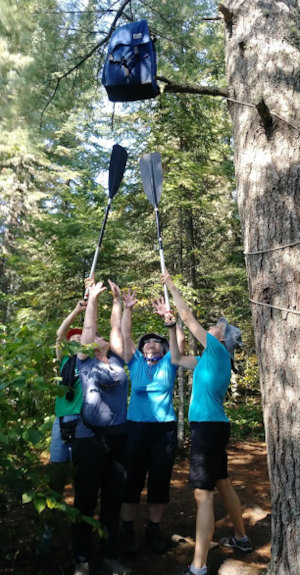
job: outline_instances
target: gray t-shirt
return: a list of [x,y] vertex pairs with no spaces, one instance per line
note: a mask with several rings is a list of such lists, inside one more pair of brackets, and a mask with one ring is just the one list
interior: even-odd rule
[[126,423],[127,409],[128,379],[123,367],[124,363],[123,359],[111,351],[108,357],[108,363],[102,362],[95,357],[91,358],[89,357],[83,360],[77,359],[76,367],[80,377],[83,393],[83,404],[80,423],[77,425],[75,437],[77,438],[90,437],[94,435],[93,431],[83,421],[92,426],[109,427]]

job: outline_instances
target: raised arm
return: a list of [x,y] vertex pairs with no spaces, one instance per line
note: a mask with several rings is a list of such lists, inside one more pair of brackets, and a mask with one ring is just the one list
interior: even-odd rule
[[[156,300],[152,303],[153,309],[153,313],[154,313],[165,319],[169,317],[170,313],[165,303],[164,298],[161,298]],[[183,331],[181,327],[177,324],[176,325],[176,330],[177,344],[180,352],[183,356],[185,349],[185,336]]]
[[122,328],[124,351],[124,359],[127,364],[132,358],[136,350],[136,347],[132,339],[132,312],[133,308],[137,301],[135,295],[135,291],[131,292],[130,288],[126,292],[123,293],[123,305]]
[[124,354],[123,338],[121,328],[122,313],[121,296],[120,288],[116,284],[110,280],[108,280],[109,285],[110,285],[113,297],[111,316],[110,348],[112,351],[123,358]]
[[161,275],[162,283],[166,284],[170,292],[171,293],[181,319],[196,338],[205,348],[207,344],[207,332],[196,319],[191,311],[176,288],[174,284],[170,275],[166,272],[166,273]]
[[[95,339],[97,328],[97,324],[96,320],[97,314],[97,300],[100,293],[101,293],[108,288],[103,286],[103,282],[99,282],[89,287],[89,294],[87,306],[84,320],[82,336],[81,337],[81,345],[87,345],[93,343]],[[88,356],[86,354],[79,352],[77,355],[81,360],[86,358]]]
[[56,333],[57,338],[56,341],[56,356],[59,361],[61,360],[61,356],[60,345],[62,341],[66,339],[67,333],[70,327],[78,315],[82,314],[86,310],[87,304],[84,300],[80,300],[76,305],[72,312],[66,317],[59,327]]
[[166,313],[165,318],[165,325],[169,327],[170,337],[169,335],[169,340],[171,356],[171,360],[172,364],[173,364],[194,370],[197,364],[197,361],[195,357],[191,355],[183,355],[180,350],[178,346],[177,332],[177,325],[174,316],[170,313]]

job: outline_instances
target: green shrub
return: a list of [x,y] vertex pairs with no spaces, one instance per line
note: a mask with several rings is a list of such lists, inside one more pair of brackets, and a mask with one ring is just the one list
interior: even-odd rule
[[229,417],[231,424],[231,437],[237,439],[250,439],[263,441],[265,438],[262,409],[260,400],[256,398],[249,398],[246,403],[238,404],[240,405],[235,404],[230,400],[225,403],[225,407],[228,418]]

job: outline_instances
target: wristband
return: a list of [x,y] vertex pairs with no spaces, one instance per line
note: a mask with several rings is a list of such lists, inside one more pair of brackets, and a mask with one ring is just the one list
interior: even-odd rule
[[172,322],[174,323],[171,323],[167,324],[169,323],[164,323],[165,327],[171,328],[175,326],[176,326],[176,321]]

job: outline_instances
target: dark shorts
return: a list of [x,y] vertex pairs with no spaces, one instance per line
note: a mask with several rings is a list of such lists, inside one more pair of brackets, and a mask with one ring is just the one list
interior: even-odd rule
[[169,490],[172,470],[176,453],[177,443],[177,425],[175,421],[163,423],[138,422],[128,421],[127,477],[125,502],[130,503],[138,503],[148,475],[147,488],[147,499],[148,503],[163,504],[169,502]]
[[226,446],[229,440],[230,434],[230,426],[229,422],[191,422],[190,427],[192,435],[191,442],[189,485],[194,488],[198,488],[208,490],[214,490],[217,480],[228,478]]

